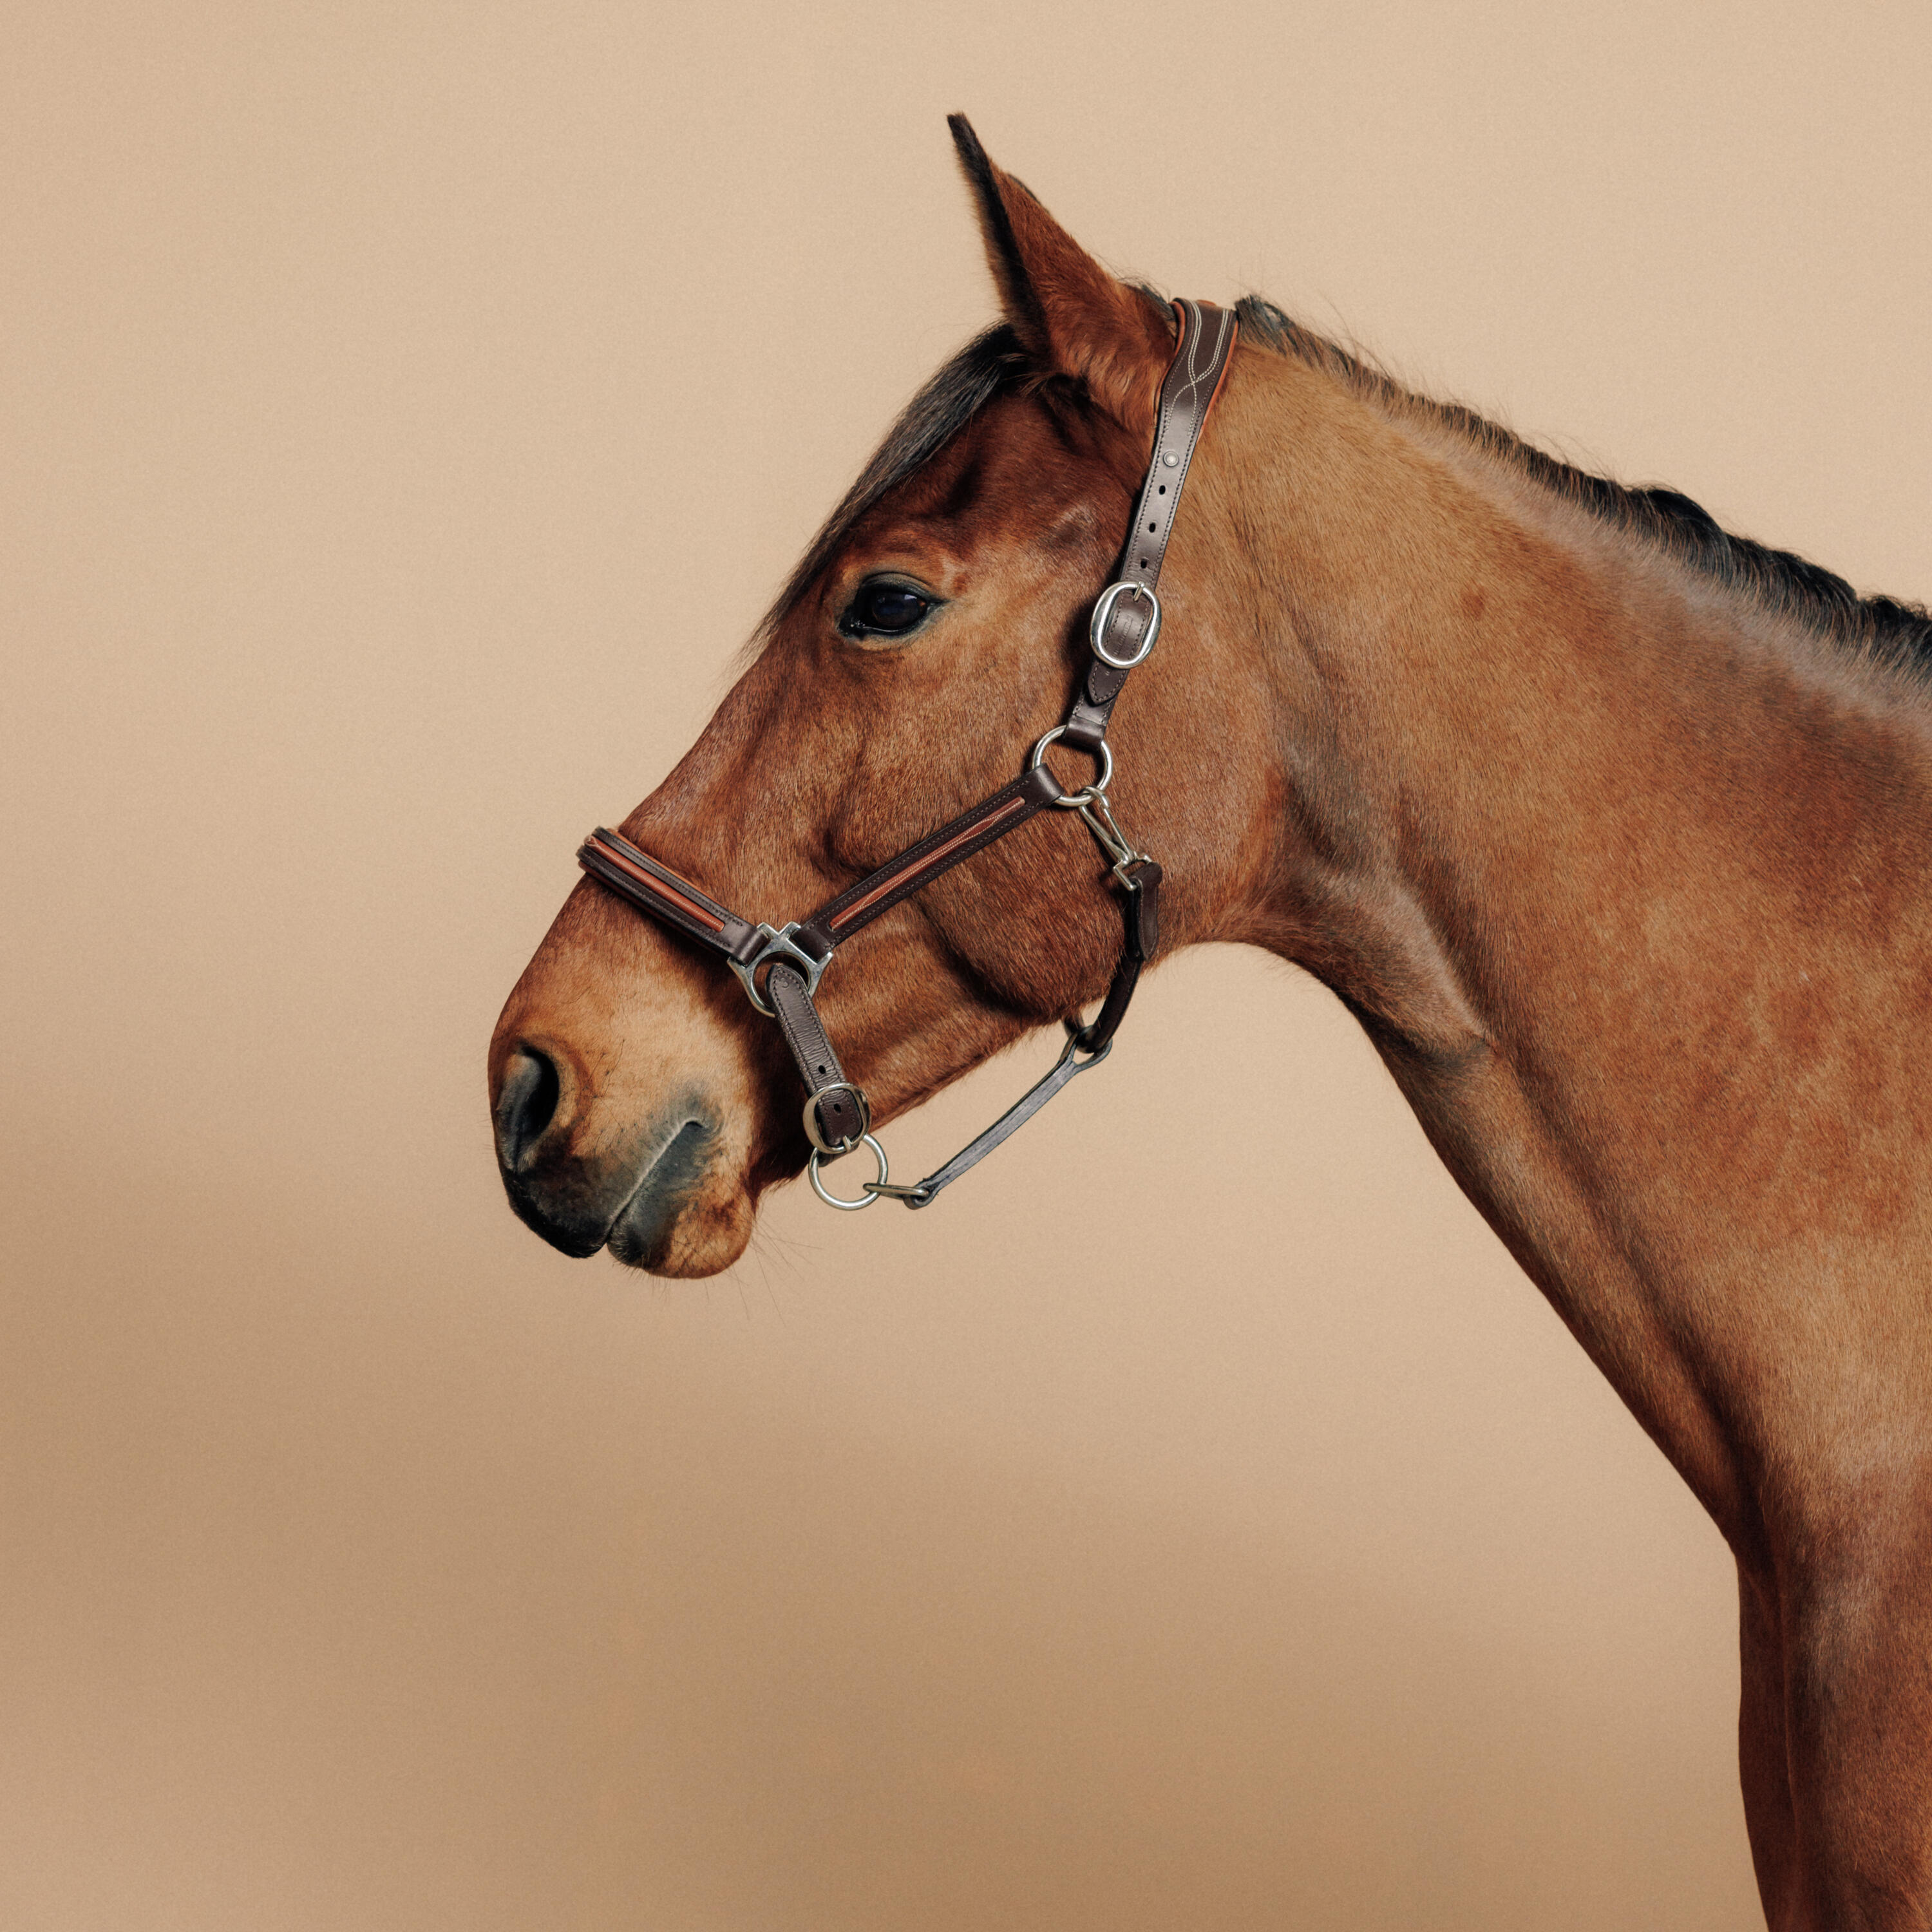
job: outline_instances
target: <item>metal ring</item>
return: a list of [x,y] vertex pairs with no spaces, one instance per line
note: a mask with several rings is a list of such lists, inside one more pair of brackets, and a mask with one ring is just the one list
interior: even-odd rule
[[[808,1096],[805,1103],[802,1118],[806,1134],[814,1148],[824,1154],[838,1155],[850,1152],[866,1136],[870,1126],[869,1105],[863,1090],[848,1082],[842,1081],[832,1083]],[[856,1105],[861,1124],[859,1134],[839,1143],[830,1143],[822,1138],[817,1114],[818,1102],[827,1094],[841,1090],[850,1094]]]
[[[1124,672],[1140,664],[1151,653],[1161,627],[1162,615],[1159,598],[1151,586],[1130,580],[1120,580],[1107,587],[1097,600],[1090,620],[1090,642],[1095,655],[1109,666]],[[1106,649],[1102,640],[1117,602],[1128,592],[1145,596],[1152,608],[1148,629],[1134,654],[1124,657],[1116,657]]]
[[[1113,758],[1111,748],[1103,737],[1094,754],[1099,759],[1100,770],[1094,782],[1077,793],[1064,793],[1052,802],[1058,807],[1079,810],[1103,795],[1113,776]],[[1028,769],[1036,769],[1042,764],[1046,747],[1061,737],[1069,727],[1064,724],[1053,728],[1042,735],[1033,748]]]
[[[880,1196],[869,1192],[857,1200],[847,1200],[829,1192],[820,1175],[820,1153],[815,1149],[810,1158],[808,1172],[811,1185],[820,1199],[830,1206],[846,1211],[858,1211],[875,1204]],[[861,1136],[863,1144],[873,1151],[879,1170],[874,1185],[881,1184],[889,1180],[889,1168],[886,1154],[878,1141],[868,1132]]]
[[1084,1047],[1082,1042],[1089,1029],[1078,1022],[1077,1018],[1063,1018],[1062,1024],[1068,1036],[1068,1045],[1063,1049],[1060,1064],[1070,1059],[1077,1061],[1076,1072],[1083,1072],[1101,1064],[1110,1054],[1114,1042],[1110,1038],[1094,1051]]

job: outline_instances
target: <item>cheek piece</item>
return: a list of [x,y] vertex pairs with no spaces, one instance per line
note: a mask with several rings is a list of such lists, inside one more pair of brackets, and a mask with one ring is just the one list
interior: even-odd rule
[[[1122,835],[1106,796],[1114,764],[1105,734],[1127,675],[1154,651],[1162,624],[1156,585],[1192,455],[1231,358],[1238,329],[1232,312],[1185,300],[1175,302],[1180,336],[1160,392],[1152,457],[1117,575],[1096,599],[1089,624],[1090,655],[1066,718],[1035,743],[1022,775],[842,891],[801,921],[778,928],[747,921],[615,832],[599,828],[577,855],[584,872],[641,912],[722,954],[759,1012],[778,1022],[803,1082],[811,1184],[827,1204],[856,1210],[887,1196],[920,1208],[1017,1130],[1070,1082],[1107,1057],[1144,965],[1158,949],[1160,866]],[[814,1004],[820,981],[838,946],[853,934],[1048,807],[1077,811],[1101,848],[1121,893],[1124,927],[1122,952],[1098,1015],[1089,1026],[1066,1020],[1068,1042],[1054,1067],[1004,1115],[932,1174],[913,1185],[891,1183],[886,1153],[872,1133],[866,1096],[846,1077]],[[820,1166],[865,1144],[879,1170],[856,1199],[835,1196],[824,1186]],[[1047,746],[1058,741],[1090,755],[1097,766],[1094,782],[1073,793],[1064,789],[1044,763]]]

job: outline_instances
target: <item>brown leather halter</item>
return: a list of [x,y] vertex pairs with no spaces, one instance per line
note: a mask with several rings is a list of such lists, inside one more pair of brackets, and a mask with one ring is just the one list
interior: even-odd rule
[[[920,1208],[1010,1136],[1076,1076],[1106,1058],[1145,962],[1158,948],[1160,867],[1120,834],[1106,794],[1114,766],[1106,729],[1128,674],[1153,651],[1162,620],[1156,588],[1191,458],[1232,357],[1238,328],[1232,312],[1185,300],[1175,302],[1180,337],[1160,392],[1153,453],[1118,576],[1096,601],[1088,628],[1092,656],[1065,720],[1036,742],[1024,774],[832,898],[803,920],[778,929],[747,922],[616,832],[599,827],[577,855],[584,871],[641,911],[722,953],[759,1011],[778,1020],[804,1082],[811,1184],[829,1205],[857,1210],[886,1195]],[[912,1186],[890,1184],[886,1153],[872,1133],[866,1096],[845,1077],[812,1000],[836,947],[854,933],[1049,806],[1078,811],[1108,858],[1124,897],[1124,950],[1099,1014],[1089,1026],[1064,1022],[1070,1039],[1054,1069],[987,1130],[932,1174]],[[856,1201],[832,1196],[823,1184],[820,1165],[864,1143],[874,1152],[879,1173]],[[1088,753],[1098,764],[1096,780],[1078,792],[1065,791],[1043,762],[1047,746],[1057,740]]]

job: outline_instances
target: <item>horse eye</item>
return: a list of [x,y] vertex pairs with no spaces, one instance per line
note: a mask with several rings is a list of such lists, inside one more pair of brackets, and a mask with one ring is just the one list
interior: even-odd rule
[[922,622],[934,608],[934,601],[904,584],[887,580],[869,581],[862,585],[839,622],[839,629],[846,635],[856,638],[868,635],[899,636],[910,632]]

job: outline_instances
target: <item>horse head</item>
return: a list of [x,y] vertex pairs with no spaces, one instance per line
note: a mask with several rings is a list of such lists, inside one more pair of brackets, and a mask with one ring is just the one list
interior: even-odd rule
[[[1088,614],[1118,558],[1147,468],[1163,377],[1176,355],[1176,320],[1167,304],[1115,278],[1084,251],[956,118],[953,125],[1005,316],[940,371],[915,400],[801,562],[760,632],[755,657],[688,754],[621,826],[622,836],[723,904],[795,919],[1018,776],[1031,745],[1063,718],[1088,653]],[[743,1251],[763,1190],[801,1171],[811,1153],[783,1040],[713,956],[586,878],[574,888],[506,1004],[490,1045],[490,1078],[501,1171],[516,1211],[554,1246],[684,1276],[716,1272]],[[1032,1030],[1076,1016],[1106,989],[1122,946],[1106,859],[1073,813],[1043,811],[843,944],[817,996],[826,1028],[880,1124]],[[1119,819],[1167,872],[1160,950],[1243,932],[1279,813],[1254,672],[1240,660],[1241,580],[1222,560],[1226,516],[1211,436],[1202,446],[1160,592],[1167,621],[1109,739]],[[1054,752],[1070,792],[1089,783],[1082,754]]]

